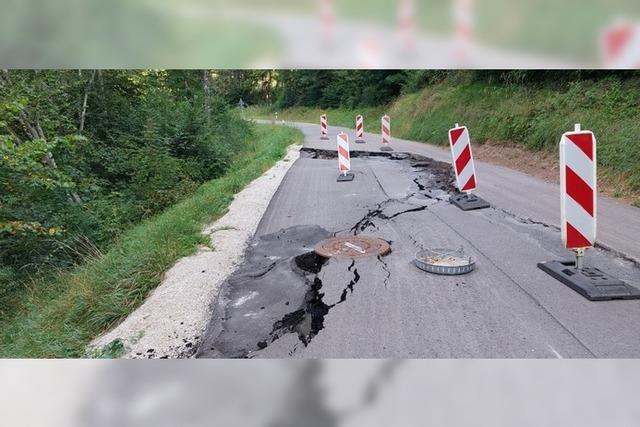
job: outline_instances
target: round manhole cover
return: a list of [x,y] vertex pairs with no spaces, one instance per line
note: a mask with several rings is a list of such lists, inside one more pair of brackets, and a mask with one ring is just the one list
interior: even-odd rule
[[324,240],[320,242],[315,246],[314,251],[319,255],[326,258],[339,257],[345,257],[350,258],[371,256],[384,255],[390,252],[390,246],[388,242],[382,239],[364,236],[351,236],[347,237],[337,237]]

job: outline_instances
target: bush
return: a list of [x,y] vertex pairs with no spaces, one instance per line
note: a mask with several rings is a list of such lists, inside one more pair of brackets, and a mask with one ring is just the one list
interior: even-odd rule
[[[10,71],[8,84],[0,84],[0,154],[0,245],[0,262],[25,275],[36,274],[45,267],[68,268],[101,251],[128,227],[162,211],[192,193],[201,183],[224,175],[239,152],[244,150],[254,130],[220,99],[210,95],[206,102],[201,83],[202,71],[144,71],[102,71],[92,86],[86,73],[80,78],[76,72],[50,71],[39,73]],[[75,102],[83,97],[88,88],[89,105],[82,137],[75,128],[79,106]],[[21,130],[25,127],[20,114],[37,119],[47,138],[35,138]],[[53,169],[42,160],[50,151],[58,167]]]

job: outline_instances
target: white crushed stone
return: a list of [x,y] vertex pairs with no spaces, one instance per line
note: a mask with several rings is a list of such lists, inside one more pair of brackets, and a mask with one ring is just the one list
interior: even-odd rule
[[233,272],[241,261],[249,240],[255,234],[258,224],[286,173],[299,156],[301,146],[292,145],[288,149],[286,156],[261,176],[253,181],[235,196],[225,215],[204,229],[203,233],[210,236],[211,247],[201,247],[196,254],[181,259],[166,273],[162,282],[149,296],[143,304],[114,329],[93,340],[87,349],[90,354],[119,338],[124,343],[126,350],[124,358],[175,358],[192,356],[210,319],[212,305],[224,280]]

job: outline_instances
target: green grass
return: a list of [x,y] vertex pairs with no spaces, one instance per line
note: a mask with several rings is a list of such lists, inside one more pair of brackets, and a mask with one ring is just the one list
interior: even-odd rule
[[[594,131],[598,144],[598,174],[601,188],[611,195],[627,198],[636,206],[640,204],[640,110],[637,99],[640,94],[640,76],[621,80],[615,76],[595,81],[583,80],[567,84],[525,85],[521,84],[493,84],[466,78],[463,74],[446,79],[419,92],[402,96],[393,105],[356,110],[324,110],[298,107],[279,112],[279,117],[285,120],[318,123],[320,114],[327,113],[330,125],[354,128],[354,116],[359,113],[365,116],[365,130],[379,133],[379,117],[386,111],[392,118],[392,134],[397,137],[444,146],[447,144],[447,131],[457,122],[469,127],[473,141],[477,143],[520,144],[533,151],[540,150],[555,152],[562,134],[573,129],[575,123],[581,123],[583,128]],[[272,109],[255,108],[249,112],[257,117],[273,117]]]
[[[204,184],[191,196],[161,214],[142,223],[128,231],[112,245],[108,251],[70,272],[60,272],[46,278],[37,279],[29,285],[29,291],[20,309],[0,324],[0,356],[18,358],[82,357],[90,340],[115,325],[139,306],[151,290],[160,284],[163,274],[179,259],[194,253],[198,246],[208,244],[208,240],[200,233],[204,225],[223,215],[233,196],[284,156],[288,145],[301,142],[301,133],[289,127],[258,126],[255,139],[251,141],[227,175]],[[117,342],[112,346],[94,357],[108,357],[120,354],[122,350]]]

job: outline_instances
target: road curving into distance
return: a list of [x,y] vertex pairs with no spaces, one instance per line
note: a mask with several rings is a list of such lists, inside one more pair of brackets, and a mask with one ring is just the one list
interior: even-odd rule
[[[538,269],[537,262],[573,258],[562,246],[559,229],[559,194],[557,186],[503,167],[477,161],[478,195],[491,202],[492,208],[464,213],[447,201],[454,190],[449,151],[431,145],[392,139],[393,153],[380,154],[380,135],[365,134],[366,144],[351,144],[354,181],[337,183],[336,134],[344,130],[354,142],[354,131],[329,126],[329,141],[320,141],[319,125],[291,124],[305,133],[304,151],[288,172],[263,217],[243,262],[223,285],[207,331],[197,351],[197,357],[338,358],[505,358],[640,357],[640,344],[635,326],[640,320],[640,300],[591,302]],[[599,241],[605,246],[587,251],[586,263],[640,287],[639,246],[633,239],[640,235],[640,210],[601,197],[599,205]],[[390,242],[392,252],[385,256],[322,259],[312,254],[313,245],[328,236],[374,236]],[[476,262],[476,269],[466,276],[436,276],[415,268],[412,262],[419,249],[440,248],[463,248]]]

